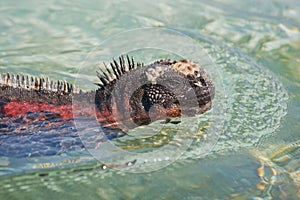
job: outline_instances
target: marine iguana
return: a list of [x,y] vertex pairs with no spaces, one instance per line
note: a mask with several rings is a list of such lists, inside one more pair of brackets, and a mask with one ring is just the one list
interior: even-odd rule
[[[182,107],[190,105],[180,105],[178,94],[182,94],[182,91],[190,91],[192,87],[198,106],[187,110],[192,110],[199,114],[203,113],[211,108],[212,99],[214,98],[214,85],[211,79],[199,65],[188,60],[160,60],[148,65],[137,63],[127,55],[118,57],[118,63],[114,58],[109,67],[104,63],[104,69],[99,68],[97,74],[100,81],[96,84],[100,87],[95,91],[85,92],[70,84],[65,81],[51,81],[47,78],[39,78],[30,76],[5,74],[0,74],[0,115],[5,117],[26,115],[29,112],[52,112],[65,119],[70,119],[73,117],[72,108],[82,111],[82,115],[89,115],[91,111],[86,111],[86,104],[94,103],[95,104],[98,121],[108,124],[116,122],[116,115],[120,115],[119,120],[128,120],[139,126],[148,124],[155,120],[164,117],[175,117],[182,116]],[[124,116],[124,107],[129,112],[129,116]],[[114,91],[122,91],[124,94],[114,95]],[[133,88],[131,95],[126,92]],[[121,103],[117,105],[112,99]],[[186,100],[191,97],[185,97]],[[118,83],[122,80],[122,84]],[[151,116],[151,113],[156,113]]]

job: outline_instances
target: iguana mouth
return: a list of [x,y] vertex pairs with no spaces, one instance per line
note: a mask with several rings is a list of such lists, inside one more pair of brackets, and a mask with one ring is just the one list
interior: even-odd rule
[[[212,100],[214,97],[214,85],[211,78],[208,75],[199,65],[188,60],[160,60],[148,65],[137,63],[128,56],[120,56],[117,61],[113,59],[109,67],[106,65],[97,72],[100,81],[96,84],[100,87],[95,91],[84,92],[73,85],[63,81],[59,81],[53,82],[46,78],[39,78],[21,75],[12,75],[8,73],[0,75],[0,87],[1,91],[0,98],[1,116],[20,116],[25,115],[30,112],[49,112],[58,114],[62,118],[69,119],[73,118],[72,109],[76,108],[81,111],[83,116],[91,115],[94,110],[85,110],[85,103],[95,103],[97,117],[99,122],[108,124],[116,122],[114,114],[119,113],[121,120],[126,118],[138,125],[144,125],[162,117],[177,117],[182,116],[182,107],[175,92],[191,89],[193,90],[198,106],[196,114],[200,114],[210,109]],[[118,85],[118,81],[127,76],[133,80],[137,77],[130,77],[134,73],[140,75],[136,81],[143,80],[145,84],[133,89],[134,93],[130,94],[122,93],[116,97],[124,103],[121,105],[115,105],[113,101],[113,92]],[[130,112],[130,116],[122,116],[121,106],[126,107]],[[122,86],[123,91],[126,91],[134,85],[127,83]],[[74,97],[82,101],[75,105],[71,103]],[[183,80],[186,84],[179,84]],[[188,107],[190,105],[183,105]]]

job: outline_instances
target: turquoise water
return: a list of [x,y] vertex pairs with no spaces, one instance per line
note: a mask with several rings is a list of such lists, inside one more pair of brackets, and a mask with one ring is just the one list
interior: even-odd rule
[[[207,54],[199,54],[200,61],[211,75],[216,83],[217,94],[212,111],[201,117],[186,119],[180,128],[189,134],[186,136],[174,145],[189,144],[174,162],[170,156],[171,163],[167,161],[168,154],[159,148],[172,139],[171,135],[176,128],[172,126],[161,127],[158,123],[131,131],[132,136],[138,133],[150,134],[159,129],[160,134],[145,141],[130,137],[114,141],[114,144],[132,152],[112,162],[121,165],[136,158],[136,164],[127,170],[120,168],[109,170],[102,170],[101,165],[85,150],[72,151],[55,156],[47,156],[14,158],[3,156],[0,162],[0,199],[138,199],[269,199],[300,199],[299,144],[299,135],[300,91],[299,87],[300,39],[300,4],[296,1],[270,1],[263,3],[259,1],[243,2],[233,0],[224,2],[218,1],[137,1],[102,2],[98,1],[49,1],[45,2],[29,1],[22,3],[0,1],[0,72],[9,72],[36,75],[46,75],[53,79],[62,79],[76,83],[81,87],[87,89],[96,88],[90,83],[98,81],[95,75],[96,64],[119,55],[120,48],[127,50],[139,60],[147,63],[160,58],[176,57],[179,53],[193,55],[193,49],[182,49],[181,41],[185,42],[194,41],[191,46],[196,49],[195,43],[200,45],[211,59],[207,60]],[[158,46],[171,39],[180,50],[171,52]],[[260,184],[262,181],[257,170],[261,165],[265,166],[264,180],[267,184]],[[157,38],[153,39],[151,29],[140,28],[156,28]],[[155,47],[144,46],[152,41],[157,42]],[[153,154],[139,153],[150,150],[158,150]],[[277,180],[270,185],[272,177]],[[208,141],[212,144],[205,148]],[[0,144],[5,142],[2,137]],[[192,125],[199,126],[197,130]]]

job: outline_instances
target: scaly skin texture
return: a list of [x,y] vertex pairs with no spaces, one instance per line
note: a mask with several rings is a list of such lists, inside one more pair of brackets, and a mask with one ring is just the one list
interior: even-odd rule
[[[96,108],[96,116],[101,123],[111,124],[115,122],[124,123],[126,127],[130,127],[130,122],[138,126],[148,124],[155,120],[167,117],[174,117],[183,116],[182,109],[188,110],[195,114],[200,114],[210,109],[212,100],[214,96],[214,86],[210,77],[196,64],[187,60],[176,61],[168,60],[161,60],[149,65],[145,66],[139,63],[135,64],[132,58],[120,56],[119,62],[113,60],[110,67],[106,67],[98,72],[99,82],[99,89],[95,91],[83,92],[72,85],[63,81],[52,82],[47,79],[24,76],[5,74],[0,75],[0,106],[1,116],[20,116],[25,115],[30,112],[47,112],[56,113],[60,118],[72,119],[72,108],[82,111],[82,116],[87,116],[92,115],[93,110],[85,110],[85,105],[95,103]],[[185,91],[192,90],[197,103],[197,108],[188,104],[184,105],[178,95]],[[185,97],[186,100],[191,97]]]

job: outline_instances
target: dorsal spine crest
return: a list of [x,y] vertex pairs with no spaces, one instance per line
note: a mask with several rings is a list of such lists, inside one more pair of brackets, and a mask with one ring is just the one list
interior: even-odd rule
[[130,58],[127,54],[126,57],[126,61],[125,59],[123,55],[119,57],[119,61],[118,63],[115,59],[111,59],[114,61],[110,63],[110,64],[112,71],[109,68],[104,62],[104,69],[99,67],[99,71],[97,71],[97,75],[101,82],[98,84],[96,85],[102,86],[106,86],[110,84],[115,80],[119,79],[122,75],[138,67],[143,66],[143,64],[139,63],[135,64],[133,57]]
[[72,84],[67,83],[69,82],[63,81],[50,81],[48,77],[36,77],[25,75],[20,75],[18,74],[16,75],[8,73],[3,73],[5,74],[0,74],[0,86],[3,86],[15,88],[20,88],[28,90],[35,90],[40,91],[42,90],[55,92],[70,93],[79,93],[82,91],[76,87]]

